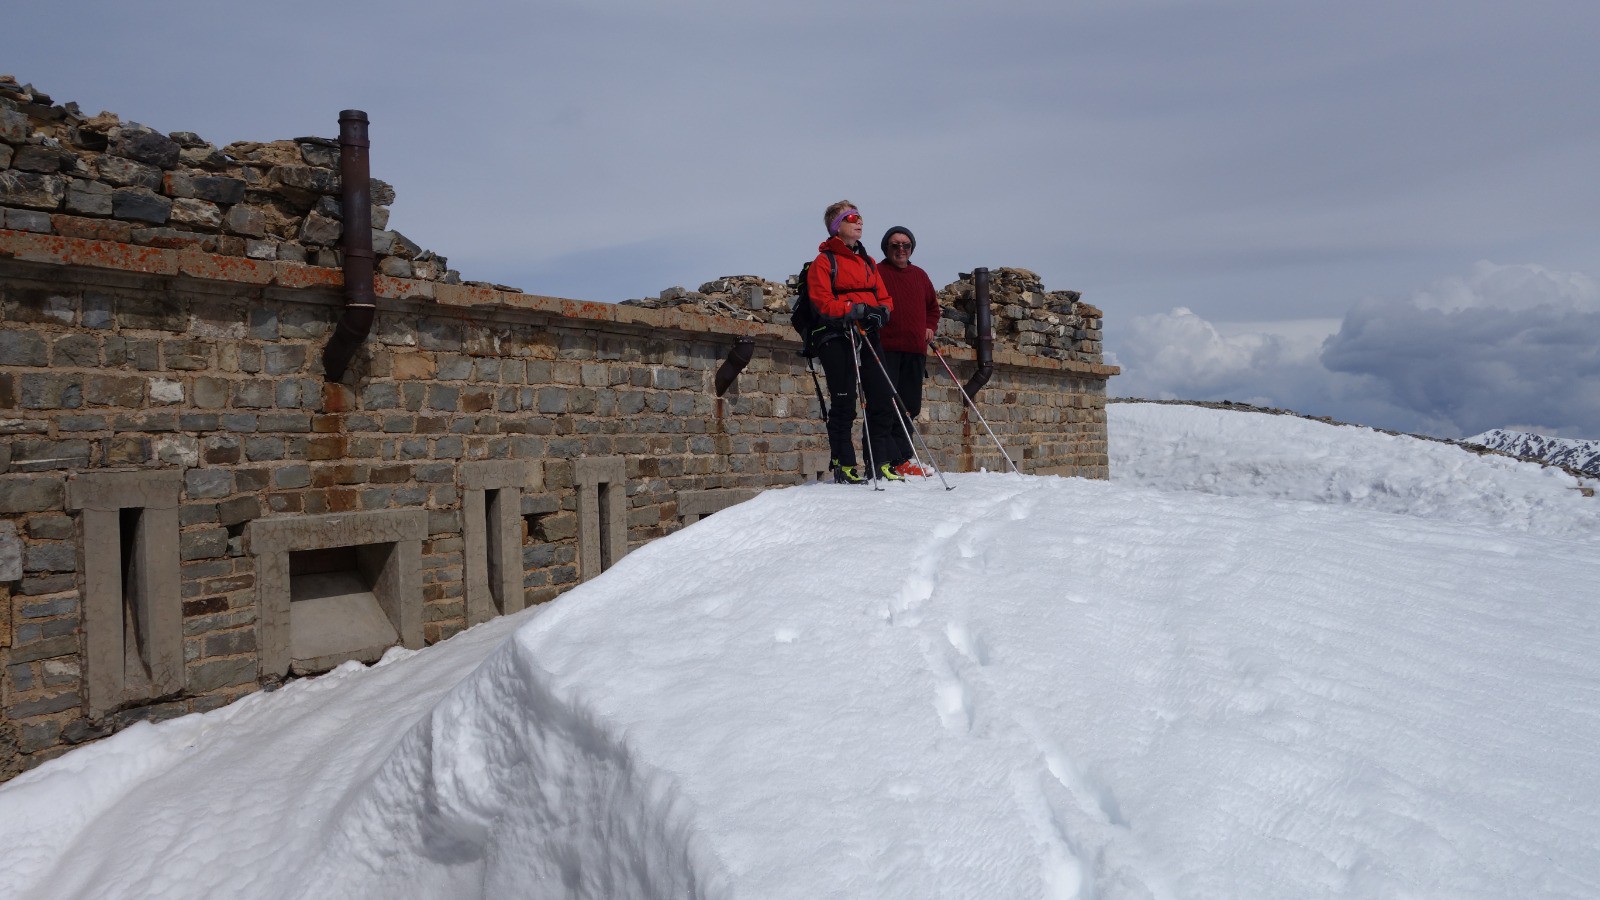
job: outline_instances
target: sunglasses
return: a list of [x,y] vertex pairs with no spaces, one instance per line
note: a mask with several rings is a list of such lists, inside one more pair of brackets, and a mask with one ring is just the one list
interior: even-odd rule
[[842,217],[841,221],[845,223],[856,224],[861,222],[863,217],[858,213],[851,213]]
[[892,241],[888,243],[888,247],[893,250],[903,250],[910,251],[913,245],[907,242]]

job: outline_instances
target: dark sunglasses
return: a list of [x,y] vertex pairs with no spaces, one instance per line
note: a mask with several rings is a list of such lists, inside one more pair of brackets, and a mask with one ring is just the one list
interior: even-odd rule
[[908,242],[904,242],[890,241],[887,246],[891,249],[897,249],[910,251],[913,245]]

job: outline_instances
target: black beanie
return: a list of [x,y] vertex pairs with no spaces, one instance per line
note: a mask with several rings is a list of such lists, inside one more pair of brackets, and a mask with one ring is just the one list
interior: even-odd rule
[[888,244],[892,236],[896,234],[903,234],[907,237],[911,244],[911,250],[914,252],[916,244],[916,239],[910,230],[902,226],[893,226],[884,235],[880,243],[880,250],[886,259],[889,254]]

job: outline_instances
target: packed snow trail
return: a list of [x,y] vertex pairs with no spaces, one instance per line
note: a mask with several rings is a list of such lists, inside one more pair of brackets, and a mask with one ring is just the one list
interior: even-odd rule
[[[1438,460],[1418,442],[1350,449],[1360,429],[1283,430],[1275,447],[1252,420],[1230,445],[1228,424],[1171,418],[1169,443],[1205,438],[1221,459],[1205,485],[1258,497],[1174,491],[1201,467],[1177,455],[1169,482],[1129,464],[1129,483],[1000,475],[954,475],[957,491],[910,483],[879,493],[828,484],[769,492],[646,547],[544,609],[479,627],[437,647],[288,687],[215,713],[132,730],[0,787],[0,895],[32,897],[910,897],[1175,898],[1600,896],[1600,537],[1589,501],[1530,466],[1437,479]],[[1293,470],[1250,458],[1316,449],[1341,462],[1302,484]],[[1377,509],[1356,491],[1327,490],[1359,474],[1358,459],[1393,488]]]

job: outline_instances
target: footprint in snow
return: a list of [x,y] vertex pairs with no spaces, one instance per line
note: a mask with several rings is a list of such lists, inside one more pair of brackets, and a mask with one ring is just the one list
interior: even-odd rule
[[946,637],[952,647],[965,658],[980,667],[988,665],[990,655],[986,644],[980,635],[974,634],[967,624],[953,621],[947,623],[945,630]]

